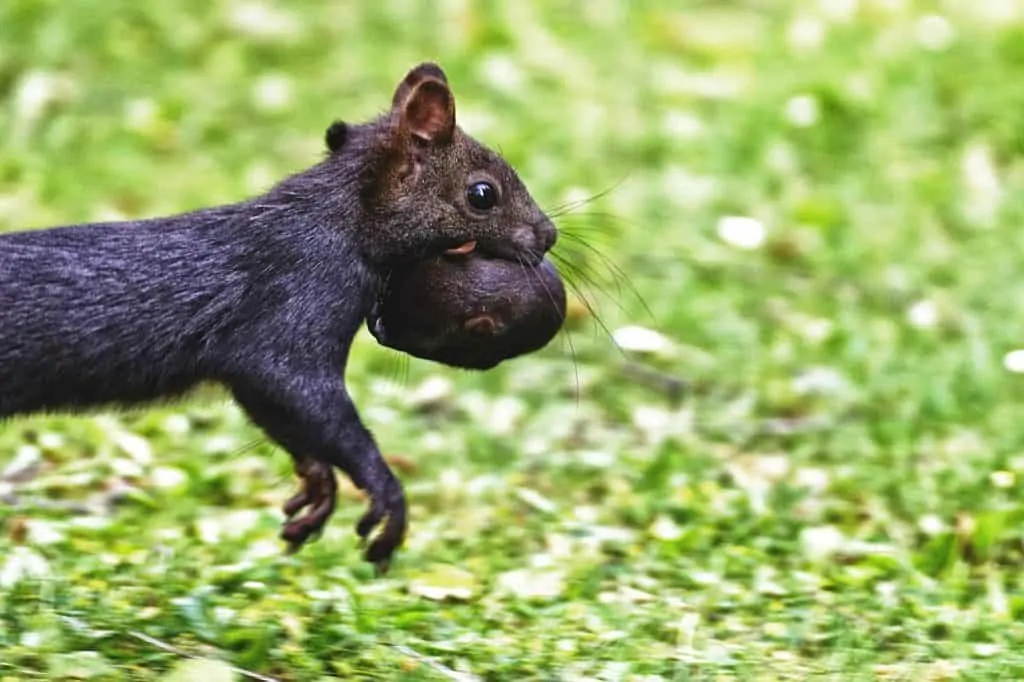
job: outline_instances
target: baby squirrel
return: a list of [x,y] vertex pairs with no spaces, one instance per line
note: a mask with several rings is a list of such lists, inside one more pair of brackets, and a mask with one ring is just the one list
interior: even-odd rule
[[548,344],[563,326],[566,314],[566,292],[557,270],[546,257],[538,267],[526,267],[512,261],[471,254],[446,254],[425,259],[391,275],[383,288],[382,299],[368,318],[368,327],[379,343],[418,357],[468,369],[487,370],[506,360],[538,350]]
[[380,527],[364,554],[382,572],[405,537],[407,517],[403,487],[386,464],[346,390],[344,372],[352,339],[371,311],[383,313],[378,329],[400,328],[380,291],[388,276],[447,252],[474,252],[473,259],[505,259],[516,267],[537,268],[556,240],[556,230],[511,167],[499,156],[456,126],[454,98],[442,69],[428,62],[412,69],[395,89],[390,110],[363,124],[332,126],[327,135],[329,152],[321,162],[278,183],[263,195],[244,201],[156,219],[72,225],[0,235],[0,416],[130,405],[179,396],[205,380],[223,384],[256,425],[292,456],[303,489],[286,503],[282,536],[294,551],[322,528],[334,510],[336,484],[332,466],[342,470],[371,500],[356,528],[361,539]]

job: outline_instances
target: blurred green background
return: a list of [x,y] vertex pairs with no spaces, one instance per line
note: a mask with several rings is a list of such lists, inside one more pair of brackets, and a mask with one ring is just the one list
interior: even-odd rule
[[1024,5],[1016,0],[914,2],[909,0],[484,2],[54,1],[2,0],[0,18],[0,230],[166,214],[249,197],[321,157],[323,132],[333,119],[363,120],[387,107],[394,84],[418,61],[436,58],[449,74],[464,129],[506,154],[544,207],[570,204],[558,250],[578,291],[569,332],[541,353],[474,375],[400,357],[360,335],[347,373],[362,414],[406,484],[412,514],[411,539],[385,579],[372,578],[351,533],[364,504],[349,486],[324,538],[289,558],[278,542],[279,506],[294,488],[289,458],[266,443],[220,392],[207,391],[187,403],[126,414],[13,420],[0,427],[0,679],[243,679],[224,662],[279,679],[697,680],[710,679],[1021,679],[1024,443],[1024,315],[1024,229]]

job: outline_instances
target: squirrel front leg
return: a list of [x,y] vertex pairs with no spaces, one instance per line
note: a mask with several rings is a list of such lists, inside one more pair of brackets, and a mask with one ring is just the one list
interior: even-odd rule
[[370,507],[356,526],[357,533],[365,540],[378,525],[384,525],[365,551],[367,560],[375,564],[379,572],[386,571],[392,555],[404,540],[407,522],[406,504],[402,486],[384,460],[371,434],[362,423],[336,369],[328,365],[317,369],[290,367],[286,361],[272,364],[273,373],[261,373],[259,380],[231,386],[235,398],[252,420],[273,440],[291,454],[306,487],[293,501],[297,507],[309,506],[308,514],[285,525],[285,537],[295,548],[321,528],[333,510],[334,486],[330,465],[341,470],[371,498]]

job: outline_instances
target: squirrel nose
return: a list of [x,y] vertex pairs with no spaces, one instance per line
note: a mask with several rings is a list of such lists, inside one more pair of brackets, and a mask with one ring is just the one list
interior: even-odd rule
[[535,227],[535,234],[539,245],[543,253],[549,251],[555,244],[557,240],[558,234],[557,230],[552,221],[545,216]]

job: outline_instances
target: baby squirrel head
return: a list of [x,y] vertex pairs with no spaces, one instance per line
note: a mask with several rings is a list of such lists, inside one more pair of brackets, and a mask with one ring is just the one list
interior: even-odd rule
[[328,163],[337,162],[349,168],[356,163],[359,198],[368,222],[355,231],[357,240],[367,258],[378,266],[390,267],[454,249],[478,250],[483,254],[537,266],[558,237],[553,223],[537,205],[516,173],[501,156],[473,139],[456,125],[454,98],[443,70],[434,63],[424,63],[412,69],[395,89],[391,110],[368,124],[349,126],[338,121],[327,130]]

